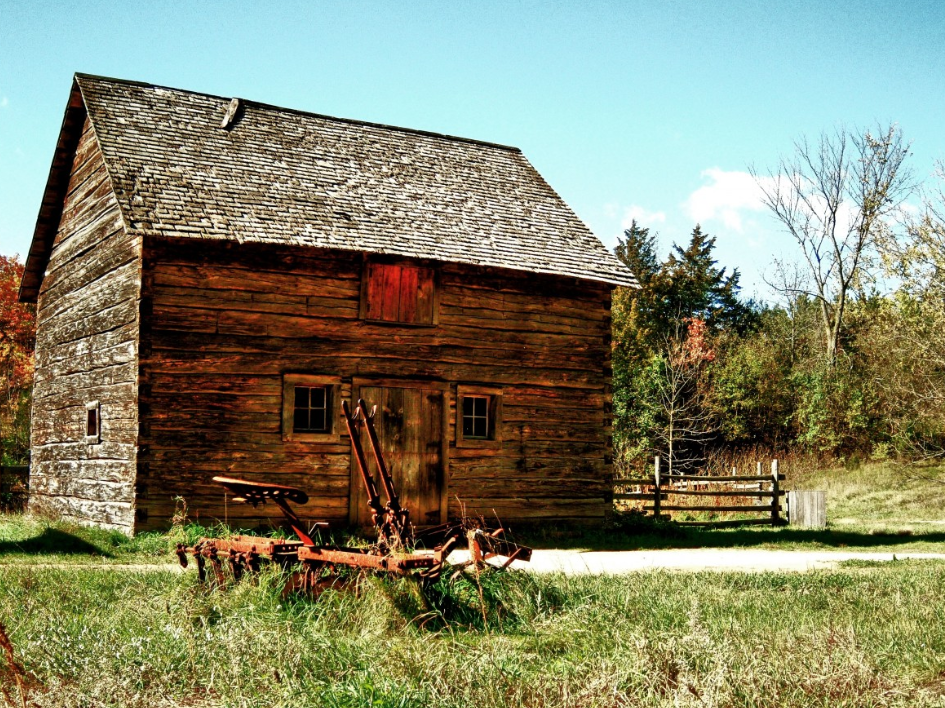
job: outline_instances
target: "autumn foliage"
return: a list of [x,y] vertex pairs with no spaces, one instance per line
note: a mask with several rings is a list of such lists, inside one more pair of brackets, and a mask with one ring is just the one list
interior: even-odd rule
[[716,358],[715,353],[708,339],[707,326],[705,320],[695,317],[686,317],[682,319],[686,327],[686,336],[675,349],[671,349],[671,357],[677,360],[679,364],[692,367],[697,367],[703,364],[713,362]]
[[17,257],[0,255],[0,439],[3,463],[23,462],[28,454],[29,440],[29,405],[34,365],[33,352],[36,324],[35,310],[34,306],[18,302],[18,292],[24,267]]

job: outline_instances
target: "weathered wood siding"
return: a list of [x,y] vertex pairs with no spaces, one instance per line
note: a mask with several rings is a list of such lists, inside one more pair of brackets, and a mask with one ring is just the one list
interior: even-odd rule
[[[278,510],[228,503],[210,477],[221,473],[301,486],[313,500],[300,510],[305,517],[344,522],[349,516],[350,445],[345,433],[332,443],[285,442],[280,434],[283,372],[338,375],[345,399],[359,379],[396,379],[448,383],[449,426],[448,495],[450,516],[458,516],[461,507],[505,520],[534,521],[551,518],[575,521],[603,518],[609,505],[611,456],[610,286],[586,281],[456,265],[437,265],[438,325],[430,327],[367,322],[359,318],[363,262],[360,253],[232,243],[158,239],[145,241],[141,347],[141,443],[138,482],[139,529],[167,525],[177,495],[188,501],[191,517],[207,522],[214,518],[250,524],[278,516]],[[503,428],[500,446],[456,448],[456,384],[499,387],[503,396]]]
[[[137,344],[140,284],[140,241],[126,234],[94,132],[86,119],[73,163],[62,215],[45,277],[39,292],[35,379],[32,418],[30,509],[85,523],[91,523],[131,531],[133,526],[137,436]],[[101,444],[86,443],[86,403],[98,401],[101,408]]]

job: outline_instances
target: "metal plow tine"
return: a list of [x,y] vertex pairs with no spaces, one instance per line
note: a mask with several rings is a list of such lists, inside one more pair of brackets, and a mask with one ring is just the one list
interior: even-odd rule
[[207,550],[207,554],[214,572],[215,577],[218,585],[223,586],[225,583],[225,577],[223,573],[222,564],[217,550],[213,545]]
[[239,582],[241,580],[243,573],[243,568],[241,556],[243,554],[238,554],[235,550],[230,549],[228,557],[229,567],[235,582]]
[[258,574],[261,566],[260,555],[254,549],[248,553],[244,554],[244,564],[247,571],[253,574]]
[[201,584],[206,583],[206,576],[205,559],[200,549],[194,548],[193,555],[196,561],[198,572],[198,579]]

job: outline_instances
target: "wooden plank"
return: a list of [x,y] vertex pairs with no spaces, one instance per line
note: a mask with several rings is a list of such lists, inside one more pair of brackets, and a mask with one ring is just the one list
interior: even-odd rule
[[812,529],[825,528],[827,523],[826,506],[826,491],[791,490],[788,495],[787,505],[788,509],[788,520],[791,525],[800,528]]
[[[779,461],[775,459],[771,461],[772,483],[772,487],[773,497],[776,498],[779,496],[779,482],[780,478],[779,469]],[[773,503],[771,513],[772,524],[777,525],[780,521],[780,507],[778,503]]]
[[660,518],[661,514],[662,496],[660,493],[662,483],[663,483],[661,471],[661,459],[659,455],[654,457],[654,493],[655,491],[653,502],[654,505],[652,509],[656,518]]
[[415,323],[419,321],[418,292],[419,285],[418,280],[418,269],[413,267],[400,267],[400,281],[398,291],[399,303],[398,316],[393,319],[403,323]]
[[401,274],[402,270],[399,266],[387,264],[376,264],[375,269],[375,277],[380,279],[378,286],[380,299],[378,319],[385,322],[397,322],[399,316],[400,300]]
[[332,271],[331,277],[311,272],[304,273],[260,271],[247,264],[240,268],[231,268],[208,265],[172,265],[159,263],[154,266],[154,283],[156,288],[166,285],[178,288],[192,287],[217,290],[223,292],[228,290],[267,293],[285,292],[299,295],[325,297],[336,296],[347,299],[360,297],[358,281],[350,281]]
[[488,267],[472,267],[460,264],[446,263],[439,271],[440,280],[445,288],[460,287],[472,292],[479,292],[487,294],[497,293],[514,298],[527,298],[535,293],[555,292],[561,300],[571,300],[589,305],[588,310],[590,314],[599,309],[604,309],[605,303],[609,303],[612,286],[591,281],[581,281],[520,271],[512,271]]
[[438,324],[438,290],[435,286],[435,274],[433,270],[428,268],[419,268],[417,272],[416,319],[417,324]]

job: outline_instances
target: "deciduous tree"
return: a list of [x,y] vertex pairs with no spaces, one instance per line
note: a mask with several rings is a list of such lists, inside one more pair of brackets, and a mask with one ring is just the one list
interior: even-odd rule
[[703,459],[705,447],[718,427],[708,403],[705,375],[706,366],[716,358],[708,342],[705,322],[695,318],[688,318],[683,324],[685,333],[667,339],[665,349],[660,355],[660,365],[656,388],[658,397],[656,402],[658,411],[654,433],[659,448],[666,456],[669,474],[681,474],[694,467]]
[[23,272],[23,265],[14,257],[0,255],[0,439],[3,461],[7,463],[24,461],[29,449],[29,408],[33,371],[33,350],[35,334],[35,312],[33,307],[18,302],[17,295]]
[[831,134],[823,133],[813,145],[805,137],[796,142],[793,156],[782,159],[778,167],[767,175],[751,170],[763,194],[764,202],[797,243],[806,267],[807,282],[794,287],[818,301],[827,360],[831,366],[836,360],[846,310],[852,292],[868,275],[868,262],[881,240],[889,236],[890,218],[914,188],[912,176],[905,163],[910,150],[898,127],[894,125],[875,131],[852,132],[842,128]]

